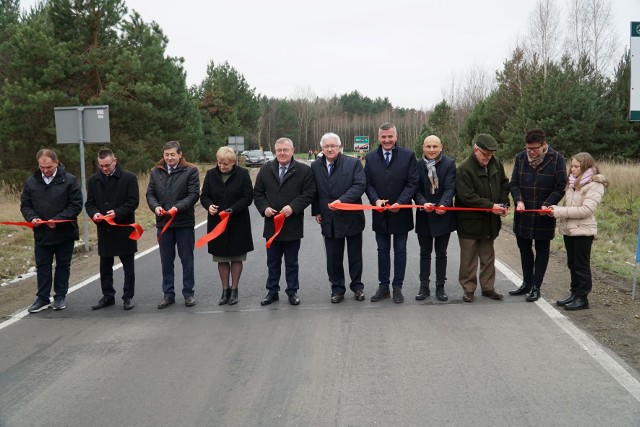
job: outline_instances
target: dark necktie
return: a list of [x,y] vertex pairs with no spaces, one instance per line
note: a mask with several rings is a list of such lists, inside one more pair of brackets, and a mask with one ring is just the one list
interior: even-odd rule
[[390,162],[390,152],[385,152],[385,166],[388,167]]
[[334,163],[330,163],[328,167],[328,172],[330,176],[333,172],[334,168]]
[[281,183],[283,181],[286,171],[286,166],[281,166],[280,169],[280,173],[279,178]]

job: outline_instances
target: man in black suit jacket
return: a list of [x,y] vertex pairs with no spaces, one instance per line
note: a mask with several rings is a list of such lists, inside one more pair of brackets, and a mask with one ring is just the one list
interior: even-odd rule
[[[378,149],[366,155],[365,173],[367,182],[366,192],[371,204],[380,207],[387,205],[410,204],[417,188],[419,178],[415,154],[410,150],[397,146],[397,133],[395,125],[387,122],[380,126],[378,134],[379,145]],[[406,269],[408,232],[413,229],[413,212],[409,209],[391,209],[381,212],[372,211],[372,226],[376,236],[378,256],[378,273],[379,287],[375,295],[371,297],[371,302],[377,302],[390,297],[389,285],[393,285],[393,299],[396,304],[404,302],[402,288]],[[391,261],[390,257],[391,241],[392,235],[394,252],[394,275],[392,283],[390,279]]]
[[356,300],[361,301],[365,299],[364,286],[361,279],[363,269],[362,256],[362,234],[365,224],[364,211],[344,211],[331,208],[331,203],[340,202],[344,203],[361,204],[361,197],[365,190],[366,180],[362,164],[357,158],[341,155],[341,140],[336,133],[327,133],[321,137],[320,145],[324,155],[312,163],[311,168],[316,184],[316,196],[312,205],[312,213],[316,218],[316,222],[321,225],[321,231],[324,238],[327,262],[327,271],[332,290],[331,303],[338,303],[343,300],[346,290],[343,263],[345,240],[347,244],[350,280],[350,289],[354,292]]
[[274,216],[282,212],[285,216],[285,220],[282,230],[267,250],[267,256],[268,276],[266,286],[269,294],[261,301],[261,305],[267,305],[279,299],[279,285],[282,258],[284,255],[287,287],[286,292],[291,305],[301,304],[297,292],[299,288],[298,271],[298,254],[303,234],[304,209],[312,202],[315,194],[315,183],[309,166],[293,159],[294,149],[292,141],[287,138],[280,138],[275,143],[276,160],[270,162],[262,166],[257,176],[254,188],[254,204],[261,215],[265,218],[263,237],[268,239],[275,233]]

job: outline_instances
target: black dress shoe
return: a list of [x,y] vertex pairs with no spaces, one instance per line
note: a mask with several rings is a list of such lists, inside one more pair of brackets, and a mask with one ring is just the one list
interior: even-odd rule
[[380,285],[379,285],[378,289],[375,294],[370,298],[371,302],[378,302],[391,296],[388,286]]
[[266,297],[261,301],[261,305],[263,306],[268,305],[276,301],[279,301],[279,297],[278,293],[273,293],[271,292],[266,295]]
[[396,303],[403,303],[404,301],[404,297],[402,293],[402,289],[399,287],[394,287],[393,290],[393,302]]
[[301,301],[300,300],[298,296],[295,293],[288,296],[289,302],[292,305],[299,305]]
[[344,299],[344,294],[332,294],[331,297],[331,303],[339,303],[343,301]]
[[171,305],[175,303],[175,298],[171,297],[165,297],[162,301],[158,306],[158,309],[162,309],[166,308]]
[[238,303],[238,290],[236,287],[235,289],[231,289],[230,291],[228,303],[230,305],[234,305]]
[[92,310],[98,310],[115,304],[115,298],[109,297],[103,297],[103,298],[99,300],[99,302],[91,307]]
[[562,300],[559,300],[555,303],[559,306],[564,306],[572,302],[577,298],[577,294],[573,293],[571,293],[567,298]]
[[564,305],[564,309],[570,311],[580,310],[589,308],[589,305],[588,301],[586,297],[577,297],[575,300],[568,304]]
[[509,294],[514,296],[528,294],[531,290],[531,286],[532,285],[523,283],[518,289],[514,290],[508,292]]
[[448,296],[446,294],[444,290],[444,285],[440,286],[436,286],[436,297],[439,301],[443,301],[443,302],[448,300]]
[[230,294],[230,290],[229,288],[225,288],[222,292],[222,296],[220,298],[218,302],[218,305],[224,305],[228,303]]
[[360,301],[366,300],[365,299],[365,294],[363,290],[358,290],[354,292],[355,300]]
[[134,308],[134,304],[132,303],[131,298],[124,298],[123,300],[123,304],[124,310],[130,310]]
[[536,286],[533,286],[530,291],[527,295],[526,297],[526,301],[531,302],[537,301],[540,297],[540,288]]
[[196,299],[192,296],[187,296],[189,297],[185,297],[185,306],[187,307],[191,307],[195,305],[196,305]]
[[420,301],[425,299],[430,296],[430,290],[428,285],[424,286],[425,285],[421,285],[418,293],[415,297],[415,299]]

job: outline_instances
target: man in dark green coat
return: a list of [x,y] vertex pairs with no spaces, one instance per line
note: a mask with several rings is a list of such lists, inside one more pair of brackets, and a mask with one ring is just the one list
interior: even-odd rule
[[[498,300],[504,297],[495,291],[495,262],[494,241],[498,236],[501,225],[501,217],[506,215],[508,203],[509,185],[502,163],[493,155],[498,147],[494,138],[487,134],[478,134],[474,139],[473,153],[459,165],[456,175],[456,207],[492,209],[489,211],[465,210],[457,212],[457,230],[460,246],[460,258],[459,281],[464,290],[463,301],[472,303],[479,279],[483,296]],[[477,272],[478,260],[480,261],[480,269],[479,278]]]

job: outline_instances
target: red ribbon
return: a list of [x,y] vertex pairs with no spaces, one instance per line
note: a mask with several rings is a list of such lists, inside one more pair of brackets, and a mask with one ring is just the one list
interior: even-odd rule
[[267,240],[266,244],[266,248],[270,248],[271,245],[275,238],[278,236],[282,229],[284,224],[285,219],[285,215],[281,212],[274,216],[273,219],[274,223],[275,231],[274,235],[269,239]]
[[[456,211],[478,211],[491,212],[498,209],[488,208],[458,207],[446,207],[434,206],[430,209],[425,208],[424,205],[403,204],[395,205],[386,205],[381,207],[370,205],[353,204],[338,202],[334,203],[330,203],[328,206],[334,209],[354,211],[359,210],[374,210],[380,212],[387,210],[394,209],[421,208],[429,211],[433,210]],[[516,213],[532,212],[537,213],[546,213],[551,212],[551,209],[527,209],[523,210],[515,210]]]
[[70,222],[74,222],[77,220],[39,220],[35,223],[31,222],[22,222],[4,221],[0,221],[0,225],[5,225],[20,226],[27,227],[33,229],[37,223],[38,225],[43,224],[50,224]]
[[100,220],[103,220],[110,225],[114,226],[127,227],[133,227],[134,229],[128,237],[132,240],[139,240],[141,237],[144,231],[140,225],[136,223],[128,224],[117,224],[112,217],[103,216]]
[[196,247],[200,248],[221,235],[226,229],[229,219],[230,214],[222,210],[219,214],[221,220],[212,231],[200,238],[196,243]]
[[157,238],[158,243],[159,242],[162,235],[169,227],[174,219],[177,213],[177,208],[173,208],[165,212],[164,209],[162,215],[170,215],[170,218],[162,229],[160,233]]

